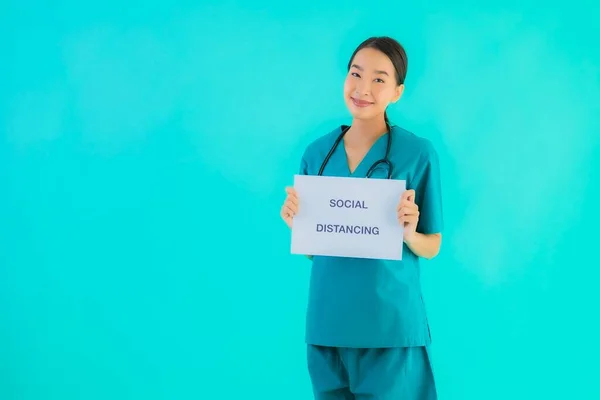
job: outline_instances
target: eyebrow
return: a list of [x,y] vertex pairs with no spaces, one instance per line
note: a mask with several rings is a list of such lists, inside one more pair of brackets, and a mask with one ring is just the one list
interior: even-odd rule
[[[373,71],[377,74],[382,74],[388,76],[390,75],[385,71],[379,70],[378,70]],[[358,69],[359,71],[363,71],[364,69],[360,66],[356,64],[352,64],[351,68],[352,67]]]

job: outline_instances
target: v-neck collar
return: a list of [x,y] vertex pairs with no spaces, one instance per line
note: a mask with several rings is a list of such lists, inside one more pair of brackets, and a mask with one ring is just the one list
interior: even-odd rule
[[353,173],[351,172],[348,160],[348,154],[345,145],[345,141],[342,139],[338,149],[340,161],[344,166],[344,174],[348,177],[356,177],[365,178],[368,171],[375,162],[385,156],[385,150],[387,142],[387,136],[391,132],[387,132],[380,136],[373,144],[356,167]]

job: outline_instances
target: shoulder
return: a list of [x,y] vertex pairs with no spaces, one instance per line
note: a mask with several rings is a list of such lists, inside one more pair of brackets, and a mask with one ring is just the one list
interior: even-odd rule
[[396,152],[403,148],[405,152],[409,152],[419,158],[426,160],[432,157],[437,157],[437,153],[432,141],[413,132],[393,124],[392,129],[392,151]]
[[398,126],[392,126],[392,144],[390,153],[390,157],[394,166],[394,177],[397,179],[406,179],[408,186],[413,187],[418,185],[425,179],[433,173],[436,174],[439,167],[439,163],[438,154],[431,140]]
[[302,155],[300,165],[300,174],[305,175],[316,175],[318,172],[321,164],[335,144],[336,140],[341,132],[342,128],[343,127],[339,126],[337,128],[315,139],[307,145]]
[[392,125],[392,136],[391,157],[404,164],[412,165],[417,170],[433,163],[438,163],[438,154],[432,141],[426,138],[396,125]]
[[327,133],[318,137],[309,143],[306,147],[303,154],[303,159],[309,162],[316,158],[321,159],[329,152],[341,132],[342,128],[339,126]]

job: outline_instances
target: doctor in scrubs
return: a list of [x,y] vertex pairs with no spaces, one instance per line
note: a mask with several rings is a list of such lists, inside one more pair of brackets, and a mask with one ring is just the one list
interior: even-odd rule
[[[439,163],[436,151],[429,140],[390,123],[386,113],[387,106],[401,99],[407,68],[407,56],[402,46],[390,37],[373,37],[361,43],[350,58],[344,85],[344,99],[352,118],[351,125],[338,127],[318,138],[307,146],[300,162],[300,174],[381,179],[388,178],[388,166],[382,163],[373,171],[369,171],[374,162],[384,158],[390,144],[388,159],[393,167],[390,179],[406,179],[407,191],[398,199],[397,214],[398,223],[404,225],[403,256],[401,261],[306,255],[312,264],[306,322],[307,362],[315,399],[398,400],[433,400],[438,398],[428,350],[431,340],[429,326],[422,296],[420,278],[420,258],[431,259],[439,253],[443,223]],[[302,201],[292,187],[287,187],[287,196],[281,210],[281,218],[292,228],[294,216],[302,205]]]

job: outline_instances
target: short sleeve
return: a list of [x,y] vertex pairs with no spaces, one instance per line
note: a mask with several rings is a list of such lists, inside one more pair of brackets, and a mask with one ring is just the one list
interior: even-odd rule
[[441,233],[444,227],[440,167],[438,154],[431,143],[428,141],[420,159],[420,164],[417,168],[417,173],[415,176],[415,201],[419,208],[419,220],[416,231],[425,234]]
[[302,153],[298,173],[300,175],[310,175],[309,161],[311,152],[311,145],[308,145]]
[[307,163],[305,155],[303,155],[300,162],[300,165],[298,174],[301,175],[308,175],[308,163]]

